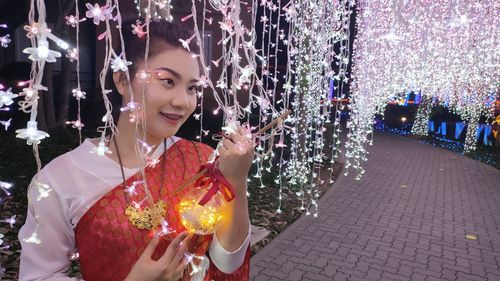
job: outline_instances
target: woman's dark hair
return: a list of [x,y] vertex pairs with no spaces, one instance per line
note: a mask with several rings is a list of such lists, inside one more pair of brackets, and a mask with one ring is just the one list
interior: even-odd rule
[[[149,25],[149,34],[150,38],[149,53],[149,57],[153,57],[168,48],[183,48],[182,44],[179,40],[185,40],[189,38],[193,35],[193,31],[188,29],[181,24],[175,22],[159,21],[152,21]],[[133,63],[129,69],[132,76],[136,70],[134,67],[139,61],[143,60],[146,46],[146,34],[141,39],[131,31],[133,31],[132,24],[136,24],[135,20],[122,23],[122,29],[127,60]],[[198,54],[200,51],[195,39],[191,40],[189,45],[191,53]]]
[[[192,37],[194,32],[188,29],[180,23],[163,21],[151,21],[149,25],[149,58],[153,57],[158,54],[167,49],[171,49],[184,48],[179,39],[185,40]],[[122,23],[122,31],[125,49],[126,59],[133,63],[128,67],[131,79],[135,79],[136,67],[144,58],[147,39],[146,36],[140,37],[133,33],[132,24],[137,25],[136,21],[126,21]],[[113,92],[109,98],[114,108],[112,114],[116,123],[120,112],[120,108],[122,104],[122,97],[117,90],[112,77],[113,71],[108,71],[108,78],[109,86]],[[190,52],[194,54],[199,54],[200,50],[194,38],[189,44]],[[117,55],[122,52],[120,42],[115,42],[117,46],[115,48]],[[143,30],[146,31],[146,26]],[[143,19],[141,22],[144,23]],[[118,36],[113,37],[118,38]]]

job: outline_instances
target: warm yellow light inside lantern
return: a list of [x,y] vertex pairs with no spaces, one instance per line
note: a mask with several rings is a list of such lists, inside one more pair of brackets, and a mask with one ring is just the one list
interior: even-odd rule
[[203,206],[199,205],[198,202],[204,197],[208,190],[206,188],[196,187],[186,193],[182,198],[179,204],[179,213],[181,218],[181,222],[183,225],[189,232],[201,235],[206,235],[214,233],[224,220],[225,215],[224,215],[226,203],[221,194],[217,193]]

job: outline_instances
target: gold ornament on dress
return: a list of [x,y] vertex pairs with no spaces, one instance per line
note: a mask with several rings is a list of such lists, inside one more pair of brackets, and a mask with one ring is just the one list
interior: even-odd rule
[[167,204],[162,200],[158,200],[154,205],[145,207],[143,210],[141,210],[129,204],[125,210],[125,214],[128,218],[132,225],[140,229],[154,229],[160,225],[162,221],[165,217],[167,212]]

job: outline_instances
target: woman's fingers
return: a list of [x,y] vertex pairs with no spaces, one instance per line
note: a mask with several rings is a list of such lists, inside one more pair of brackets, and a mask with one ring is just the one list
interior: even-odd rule
[[225,138],[222,140],[222,144],[224,147],[225,148],[229,150],[234,147],[235,144],[234,141],[231,140],[227,138]]
[[181,243],[180,246],[177,250],[172,259],[171,263],[177,265],[182,258],[183,258],[185,253],[187,252],[187,248],[190,238],[188,235]]
[[176,275],[177,277],[178,275],[180,280],[181,279],[183,275],[183,273],[187,266],[189,262],[186,258],[185,258],[180,261],[180,262],[177,266],[176,271],[175,269]]
[[160,237],[155,237],[148,243],[141,256],[145,258],[147,258],[151,259],[152,256],[159,242]]
[[169,264],[171,263],[172,259],[180,246],[181,242],[188,236],[188,232],[182,232],[170,243],[162,257],[161,257],[159,261]]

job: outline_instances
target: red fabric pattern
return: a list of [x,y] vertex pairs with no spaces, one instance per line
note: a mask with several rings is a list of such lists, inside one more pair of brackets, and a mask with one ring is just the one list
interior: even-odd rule
[[[120,184],[98,200],[85,214],[81,219],[75,229],[75,235],[80,257],[80,261],[83,278],[87,281],[101,280],[112,281],[124,280],[152,237],[152,230],[141,230],[131,225],[124,211],[128,203]],[[200,166],[206,162],[213,149],[206,145],[192,142],[181,139],[171,146],[165,153],[165,166],[162,160],[155,168],[147,168],[146,171],[148,187],[155,201],[159,199],[161,176],[161,171],[164,167],[164,185],[161,191],[161,197],[167,204],[167,219],[170,227],[175,229],[177,234],[185,230],[180,221],[177,206],[186,190],[175,195],[175,189],[199,171]],[[250,252],[248,248],[244,264],[232,274],[225,274],[220,271],[211,263],[205,280],[226,281],[249,281],[249,264]],[[191,252],[201,255],[207,252],[212,236],[193,236],[189,246]],[[161,240],[153,256],[155,260],[162,256],[175,234]],[[126,186],[137,180],[141,180],[139,173],[126,180]],[[136,188],[138,195],[133,197],[138,201],[144,197],[142,189]],[[186,275],[182,280],[186,281],[190,278]]]

